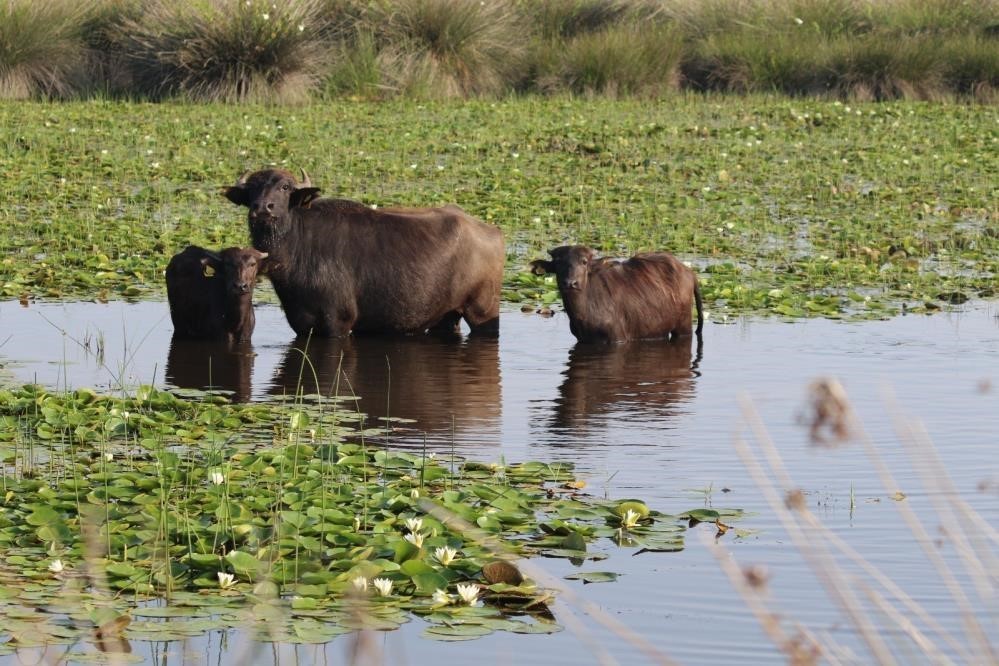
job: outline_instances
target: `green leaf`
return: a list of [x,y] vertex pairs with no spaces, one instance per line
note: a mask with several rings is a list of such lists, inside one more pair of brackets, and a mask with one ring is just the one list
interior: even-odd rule
[[617,580],[619,574],[612,572],[577,572],[563,577],[568,580],[580,580],[585,583],[591,583],[612,582]]
[[255,557],[250,554],[240,550],[235,550],[228,553],[224,558],[233,568],[239,574],[252,577],[255,576],[260,569],[262,563]]

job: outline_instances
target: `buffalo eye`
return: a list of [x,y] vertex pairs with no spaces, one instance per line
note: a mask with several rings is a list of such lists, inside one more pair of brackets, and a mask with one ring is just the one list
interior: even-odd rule
[[290,189],[290,186],[286,183],[284,184],[283,184],[281,189],[284,191],[286,191]]

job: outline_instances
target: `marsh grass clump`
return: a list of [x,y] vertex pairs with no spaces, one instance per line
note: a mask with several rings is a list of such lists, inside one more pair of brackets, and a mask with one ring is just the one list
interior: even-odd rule
[[323,87],[326,92],[332,96],[341,95],[353,95],[369,98],[378,98],[385,92],[381,84],[382,80],[376,36],[370,31],[359,29],[351,35],[344,36],[338,41],[332,65]]
[[255,0],[244,2],[212,0],[202,3],[176,3],[169,0],[151,0],[139,18],[124,20],[122,42],[132,62],[136,87],[141,93],[157,98],[180,95],[197,101],[302,103],[318,86],[331,52],[319,0],[295,0],[279,4]]
[[999,0],[890,0],[886,2],[863,4],[870,15],[873,23],[887,33],[896,34],[946,34],[975,33],[999,23]]
[[527,0],[519,4],[519,9],[526,14],[536,35],[543,41],[551,41],[569,39],[582,34],[597,32],[616,24],[627,14],[632,3],[622,0],[553,0],[546,2],[534,2]]
[[141,0],[102,0],[93,4],[83,20],[81,30],[84,45],[86,49],[86,65],[87,75],[82,82],[83,92],[92,95],[128,95],[133,85],[128,56],[122,46],[123,26],[126,21],[139,19],[143,11]]
[[950,39],[942,47],[944,54],[941,59],[944,72],[943,77],[950,89],[960,95],[967,95],[979,101],[988,103],[999,100],[999,37],[962,36]]
[[554,64],[554,72],[539,79],[539,88],[550,91],[565,90],[577,93],[599,94],[615,97],[623,95],[654,96],[676,89],[679,83],[679,67],[682,57],[682,41],[677,30],[669,25],[642,26],[636,22],[611,26],[596,32],[579,35],[564,45]]
[[397,2],[372,4],[364,14],[364,28],[375,36],[377,52],[376,60],[380,86],[387,91],[422,97],[445,98],[500,94],[510,89],[511,82],[521,66],[524,52],[523,29],[520,16],[507,1],[479,3],[462,0],[401,0]]
[[944,64],[940,56],[943,46],[940,39],[932,36],[918,36],[896,41],[873,35],[859,39],[840,39],[830,45],[826,65],[832,74],[839,96],[862,100],[911,99],[930,100],[944,98],[948,92]]
[[823,94],[834,84],[833,76],[825,62],[825,44],[820,40],[803,40],[785,36],[773,36],[765,38],[757,32],[743,31],[731,33],[720,33],[707,37],[683,63],[682,68],[686,82],[697,89],[744,93],[755,92],[784,92],[790,94]]
[[85,49],[78,29],[85,12],[84,5],[70,0],[49,0],[45,2],[34,2],[30,0],[9,0],[0,7],[0,99],[24,99],[44,97],[67,97],[76,91],[82,71],[80,64]]

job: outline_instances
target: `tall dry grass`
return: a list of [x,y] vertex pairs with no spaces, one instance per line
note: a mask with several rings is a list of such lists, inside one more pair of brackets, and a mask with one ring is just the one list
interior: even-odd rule
[[[878,569],[819,519],[787,470],[777,447],[752,404],[743,398],[744,435],[736,436],[734,447],[790,539],[824,589],[828,601],[843,614],[846,625],[859,640],[858,648],[845,647],[829,632],[814,629],[780,613],[768,590],[769,573],[764,567],[737,564],[731,553],[716,544],[708,543],[728,577],[766,633],[791,664],[850,663],[895,664],[899,663],[970,664],[998,663],[999,651],[990,610],[995,605],[999,562],[999,533],[957,491],[924,428],[901,416],[898,406],[892,406],[898,438],[919,478],[932,511],[918,513],[907,500],[897,502],[898,516],[913,538],[899,547],[919,548],[941,584],[940,598],[950,601],[960,621],[956,628],[946,627],[891,577],[891,572]],[[808,420],[813,443],[820,447],[855,445],[877,475],[886,493],[895,493],[901,487],[873,439],[866,434],[840,382],[825,377],[812,384]],[[954,556],[947,557],[941,545],[943,541]]]
[[683,50],[682,38],[676,28],[666,24],[647,26],[636,22],[610,26],[597,31],[580,34],[562,44],[550,60],[550,73],[539,76],[536,88],[548,92],[568,91],[579,94],[607,96],[611,97],[630,96],[656,97],[677,89],[680,81],[679,71]]
[[523,18],[507,0],[496,0],[483,3],[466,0],[397,0],[393,2],[372,3],[364,14],[361,35],[369,34],[374,36],[375,61],[380,87],[387,92],[423,97],[444,98],[497,95],[507,92],[523,62],[525,51]]
[[332,52],[320,0],[288,0],[282,3],[273,3],[262,0],[208,0],[199,3],[170,0],[149,0],[140,17],[123,21],[121,41],[131,60],[135,85],[140,93],[156,98],[180,95],[197,101],[304,103],[319,88]]
[[968,2],[963,0],[829,0],[738,0],[734,2],[677,0],[668,4],[667,14],[686,32],[688,46],[682,68],[687,85],[694,88],[733,91],[775,91],[798,95],[821,95],[865,100],[906,99],[936,100],[961,95],[987,99],[999,74],[994,58],[999,51],[999,1]]
[[232,102],[304,102],[320,94],[331,96],[465,98],[523,92],[657,96],[679,88],[699,90],[757,91],[867,99],[940,99],[958,97],[994,102],[999,79],[999,0],[491,0],[288,0],[97,0],[88,4],[62,0],[9,0],[0,10],[0,95],[10,98],[59,97],[82,93]]
[[8,0],[0,6],[0,99],[23,99],[45,97],[64,97],[72,95],[79,87],[84,72],[82,65],[85,49],[78,26],[86,16],[86,5],[72,0]]

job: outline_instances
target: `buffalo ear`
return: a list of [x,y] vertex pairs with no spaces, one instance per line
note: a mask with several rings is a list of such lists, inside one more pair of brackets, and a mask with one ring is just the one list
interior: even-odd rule
[[294,190],[291,195],[289,201],[289,208],[299,207],[308,208],[314,200],[319,198],[320,188],[310,187],[299,187]]
[[536,275],[542,275],[555,272],[554,263],[547,260],[539,259],[531,262],[530,265],[532,272]]
[[249,207],[249,198],[247,190],[238,184],[233,186],[227,186],[222,188],[221,193],[233,203],[237,205],[245,206]]
[[200,262],[202,266],[202,275],[207,278],[211,278],[221,271],[223,262],[219,256],[212,253],[212,254],[201,257]]

